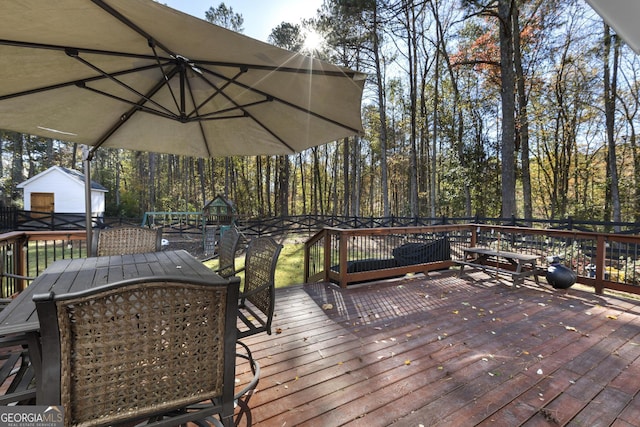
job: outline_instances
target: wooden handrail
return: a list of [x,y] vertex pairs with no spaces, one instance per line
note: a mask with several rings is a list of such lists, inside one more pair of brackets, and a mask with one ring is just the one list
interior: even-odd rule
[[[377,246],[383,246],[385,254],[404,237],[406,241],[428,241],[438,235],[446,235],[452,241],[452,259],[460,259],[461,248],[482,245],[501,245],[501,250],[524,251],[538,255],[543,259],[551,255],[563,255],[569,267],[576,271],[579,283],[593,287],[598,294],[608,289],[640,294],[640,236],[569,230],[560,230],[479,224],[391,227],[347,229],[327,227],[314,235],[305,244],[305,282],[311,279],[337,282],[344,287],[353,282],[377,279],[414,272],[422,272],[452,266],[454,262],[448,263],[441,261],[413,266],[391,267],[382,263],[378,270],[348,272],[349,263],[367,261],[369,248],[358,248],[368,241]],[[311,271],[310,257],[314,246],[324,244],[323,262],[314,261],[316,268],[320,267],[324,271]],[[337,245],[332,245],[331,238],[337,239]],[[332,266],[332,260],[338,260],[338,265]],[[595,266],[595,274],[590,272]]]
[[[82,230],[66,230],[62,231],[16,231],[0,234],[0,255],[3,259],[3,265],[6,271],[2,271],[4,276],[0,278],[0,296],[6,297],[23,290],[29,282],[24,277],[37,275],[47,267],[50,262],[63,258],[86,256],[86,250],[81,250],[82,242],[86,241],[86,232]],[[80,249],[73,251],[66,249],[72,241],[81,243]],[[37,243],[44,242],[42,249]],[[56,242],[61,242],[56,246]]]

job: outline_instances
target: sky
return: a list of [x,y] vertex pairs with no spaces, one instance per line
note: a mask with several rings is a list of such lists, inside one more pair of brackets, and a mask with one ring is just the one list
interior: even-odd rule
[[295,24],[300,24],[303,19],[313,17],[322,4],[324,0],[159,0],[159,2],[193,16],[204,19],[205,12],[212,7],[216,8],[220,3],[224,3],[228,7],[232,8],[233,12],[241,14],[244,19],[244,34],[262,41],[266,41],[273,28],[283,22]]

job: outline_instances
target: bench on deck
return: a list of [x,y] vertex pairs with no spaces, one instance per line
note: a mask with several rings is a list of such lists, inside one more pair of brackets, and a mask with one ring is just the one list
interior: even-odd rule
[[[358,279],[349,280],[348,283],[356,283],[387,278],[400,277],[408,273],[429,271],[437,263],[441,264],[451,260],[451,249],[448,237],[444,237],[428,241],[409,242],[393,248],[391,252],[393,258],[369,258],[346,261],[346,271],[348,275],[358,276]],[[337,273],[341,272],[342,264],[332,265],[331,270]],[[439,268],[449,268],[449,265],[444,265]]]
[[513,286],[520,284],[527,277],[533,275],[536,284],[539,284],[536,262],[539,257],[536,255],[505,251],[498,251],[488,248],[478,247],[464,248],[464,258],[460,260],[455,260],[455,263],[460,265],[460,269],[458,277],[461,277],[465,266],[482,269],[492,273],[511,276],[513,282]]

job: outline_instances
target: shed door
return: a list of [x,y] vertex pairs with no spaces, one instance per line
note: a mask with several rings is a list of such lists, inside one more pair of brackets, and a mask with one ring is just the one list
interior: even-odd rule
[[35,193],[31,193],[31,211],[42,212],[54,212],[54,193],[37,193],[33,192]]

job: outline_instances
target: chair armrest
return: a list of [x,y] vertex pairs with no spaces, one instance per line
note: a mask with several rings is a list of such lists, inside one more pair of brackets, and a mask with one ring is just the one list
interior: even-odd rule
[[236,276],[239,270],[233,270],[230,274],[222,275],[221,272],[231,267],[231,265],[227,265],[223,266],[219,266],[218,268],[212,270],[216,273],[221,275],[222,277],[227,278],[234,276]]
[[240,292],[239,297],[239,299],[243,299],[246,298],[270,288],[271,287],[271,283],[267,283],[263,285],[262,285],[257,288],[256,288],[251,291],[246,293],[242,292]]

